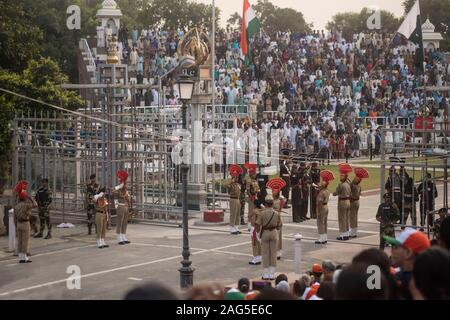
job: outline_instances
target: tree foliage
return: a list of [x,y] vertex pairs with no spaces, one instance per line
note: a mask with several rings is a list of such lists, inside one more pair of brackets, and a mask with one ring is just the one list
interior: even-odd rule
[[[352,12],[339,13],[333,16],[331,21],[327,24],[326,28],[331,31],[332,30],[341,30],[345,38],[349,39],[354,33],[367,32],[373,31],[368,28],[367,24],[368,18],[372,15],[373,11],[367,8],[363,8],[360,13]],[[400,20],[391,13],[385,10],[381,10],[381,32],[394,33],[399,26]]]
[[302,33],[311,31],[312,25],[307,24],[302,13],[290,8],[281,8],[275,5],[269,0],[259,0],[253,7],[261,22],[263,30],[269,33],[273,33],[287,31]]
[[227,21],[227,24],[234,28],[239,27],[240,27],[242,23],[242,18],[240,13],[236,12],[235,13],[231,15]]

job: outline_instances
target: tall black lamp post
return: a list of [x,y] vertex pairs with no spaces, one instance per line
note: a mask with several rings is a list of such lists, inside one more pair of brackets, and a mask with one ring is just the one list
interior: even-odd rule
[[[180,282],[181,288],[186,288],[193,285],[193,274],[194,270],[191,266],[189,245],[188,224],[188,212],[187,189],[187,184],[189,168],[189,164],[183,162],[181,165],[182,175],[182,210],[183,220],[182,224],[183,228],[183,249],[182,253],[183,259],[181,263],[182,267],[179,269],[180,275]],[[182,105],[182,129],[187,131],[187,105],[192,98],[195,82],[186,76],[181,76],[178,81],[178,86],[180,98]]]

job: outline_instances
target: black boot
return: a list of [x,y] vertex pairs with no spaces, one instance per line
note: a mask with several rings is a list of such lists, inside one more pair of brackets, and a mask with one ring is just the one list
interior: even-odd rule
[[92,225],[90,224],[88,224],[88,235],[91,235],[92,233]]
[[51,232],[49,231],[44,239],[51,239],[52,237]]

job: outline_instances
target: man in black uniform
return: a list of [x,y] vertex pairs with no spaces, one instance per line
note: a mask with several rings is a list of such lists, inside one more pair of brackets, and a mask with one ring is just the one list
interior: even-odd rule
[[[280,177],[286,182],[286,186],[280,191],[282,191],[282,195],[285,199],[285,203],[284,208],[288,208],[289,195],[290,189],[290,181],[291,171],[287,163],[287,160],[284,160],[280,161]],[[284,155],[285,158],[288,155]]]
[[96,212],[95,207],[95,203],[94,196],[99,193],[99,186],[96,182],[96,176],[97,175],[93,174],[90,177],[90,181],[87,185],[86,196],[87,209],[88,229],[88,234],[91,235],[92,233],[92,225],[96,225],[94,219],[95,221],[95,216]]
[[300,194],[299,181],[300,179],[297,167],[295,164],[292,168],[291,174],[291,178],[290,180],[292,188],[292,213],[293,223],[299,223],[301,222],[300,213]]
[[40,228],[39,233],[34,238],[42,238],[45,227],[47,224],[47,229],[48,231],[45,239],[52,239],[51,232],[52,227],[50,219],[50,205],[52,202],[52,194],[48,187],[48,179],[44,178],[41,182],[41,186],[36,193],[35,198],[38,205],[39,218],[40,222]]
[[319,165],[317,161],[313,161],[312,166],[310,171],[310,175],[311,183],[315,185],[317,187],[311,187],[310,190],[310,215],[312,219],[316,219],[316,209],[317,195],[319,190],[320,182],[320,172]]
[[[417,225],[415,206],[415,202],[419,201],[419,196],[413,180],[406,171],[403,165],[400,169],[400,180],[402,199],[402,211],[400,212],[402,216],[401,224],[407,224],[408,217],[411,216],[412,225]],[[402,230],[406,228],[402,227]]]
[[390,193],[391,198],[395,204],[396,204],[400,211],[401,213],[402,207],[401,187],[400,182],[401,184],[401,179],[394,166],[392,166],[389,171],[389,176],[385,185],[386,192]]
[[436,186],[432,180],[430,173],[426,173],[425,179],[418,187],[418,193],[420,197],[420,214],[421,212],[420,221],[420,225],[423,227],[425,224],[425,216],[429,217],[428,218],[428,222],[429,226],[433,226],[434,216],[427,213],[435,211],[435,200],[438,196],[438,194]]
[[260,208],[264,205],[265,201],[265,198],[267,195],[266,185],[269,180],[269,176],[262,173],[262,169],[259,174],[256,177],[259,187],[260,192],[258,194],[255,203],[256,208]]
[[401,218],[400,213],[396,204],[392,202],[390,193],[386,193],[384,196],[384,203],[380,204],[377,211],[376,218],[380,223],[380,244],[379,249],[383,250],[386,244],[384,236],[395,237],[395,231],[394,224]]
[[298,174],[299,176],[299,181],[298,185],[299,189],[299,204],[300,218],[300,222],[307,220],[311,219],[307,217],[308,210],[309,190],[309,185],[311,182],[310,177],[308,174],[308,167],[307,167],[305,162],[301,162],[300,165]]

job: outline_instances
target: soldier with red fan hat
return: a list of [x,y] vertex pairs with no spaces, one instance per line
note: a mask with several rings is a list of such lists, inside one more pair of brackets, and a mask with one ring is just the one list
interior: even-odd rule
[[98,190],[98,193],[94,197],[96,214],[95,219],[97,235],[97,246],[101,249],[110,247],[105,241],[107,223],[109,219],[108,206],[108,202],[106,198],[106,188],[102,188]]
[[238,181],[238,177],[243,174],[243,169],[238,165],[234,164],[229,167],[229,172],[232,178],[230,182],[224,185],[228,190],[230,197],[230,233],[233,235],[237,235],[241,233],[237,227],[239,225],[241,204],[240,199],[241,189],[240,185]]
[[349,238],[351,239],[357,237],[358,215],[360,204],[360,198],[362,190],[360,184],[362,180],[369,178],[368,172],[363,168],[354,168],[355,177],[351,184],[350,208],[349,222],[350,228]]
[[247,163],[244,165],[247,170],[249,175],[246,185],[246,200],[248,204],[248,228],[250,232],[252,244],[252,252],[253,256],[251,261],[248,263],[251,265],[260,265],[262,260],[261,251],[261,245],[257,238],[255,226],[257,215],[259,208],[256,208],[255,201],[257,201],[258,194],[260,193],[260,189],[259,184],[256,178],[256,172],[257,164]]
[[318,244],[326,244],[328,240],[327,237],[327,229],[328,207],[328,203],[330,195],[328,188],[329,183],[334,180],[334,176],[332,172],[328,170],[325,170],[320,173],[320,177],[322,178],[322,183],[317,193],[316,202],[316,209],[317,223],[319,238],[315,243]]
[[345,241],[349,240],[349,223],[350,205],[351,187],[350,182],[348,178],[349,173],[353,171],[351,166],[347,163],[343,163],[338,165],[340,173],[340,182],[332,196],[338,196],[338,216],[339,230],[340,234],[336,240]]
[[267,184],[267,188],[271,190],[272,194],[274,200],[273,207],[278,213],[280,217],[280,221],[278,233],[277,252],[277,260],[280,260],[282,257],[282,225],[283,227],[281,216],[282,209],[283,209],[287,200],[281,193],[286,184],[285,179],[276,178],[270,180]]
[[27,253],[29,250],[30,228],[30,218],[32,213],[32,209],[38,206],[37,202],[29,196],[27,190],[28,186],[28,182],[24,181],[20,181],[15,187],[15,191],[18,197],[19,201],[14,208],[14,212],[16,223],[18,246],[17,250],[19,258],[19,263],[26,263],[33,262],[27,257]]
[[128,178],[128,173],[122,169],[117,172],[117,177],[120,183],[120,184],[113,189],[114,197],[116,201],[116,208],[117,216],[116,231],[118,244],[121,245],[129,244],[130,242],[126,236],[126,232],[128,223],[129,215],[129,210],[131,206],[131,201],[130,196],[126,187],[126,183]]

